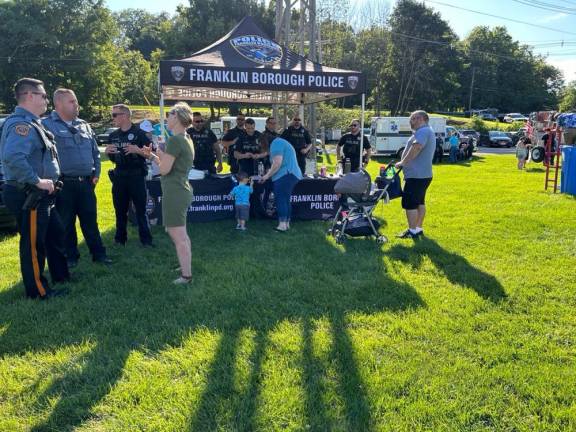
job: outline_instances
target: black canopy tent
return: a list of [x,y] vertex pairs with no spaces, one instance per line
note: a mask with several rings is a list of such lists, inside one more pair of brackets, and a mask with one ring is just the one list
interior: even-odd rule
[[309,60],[276,43],[259,28],[251,17],[245,17],[236,27],[218,41],[185,59],[161,61],[159,72],[160,94],[160,113],[162,127],[164,116],[164,101],[171,100],[208,101],[264,104],[302,105],[319,102],[350,95],[362,94],[362,140],[363,136],[365,97],[365,79],[362,73],[358,72],[327,67]]

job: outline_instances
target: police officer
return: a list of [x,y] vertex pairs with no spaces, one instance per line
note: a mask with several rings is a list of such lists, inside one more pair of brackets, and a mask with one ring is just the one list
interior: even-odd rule
[[309,132],[302,126],[301,119],[298,115],[293,117],[292,124],[282,132],[281,137],[287,140],[295,148],[298,164],[303,174],[305,173],[306,167],[306,156],[312,147],[312,141]]
[[147,172],[146,159],[142,147],[151,145],[151,140],[147,137],[145,132],[131,122],[131,111],[127,105],[120,104],[112,106],[112,116],[114,125],[120,128],[110,134],[110,143],[105,150],[111,161],[115,164],[115,168],[109,173],[113,183],[112,187],[113,201],[116,217],[116,225],[115,242],[123,246],[127,241],[127,227],[129,206],[131,200],[134,205],[139,232],[140,241],[144,247],[152,247],[152,237],[146,212],[147,193],[145,179]]
[[260,141],[260,132],[255,130],[255,122],[251,117],[245,120],[245,133],[239,137],[235,145],[234,158],[238,161],[240,170],[250,176],[258,174],[258,162],[264,163],[264,159],[268,156],[267,152],[263,151]]
[[66,234],[65,243],[68,266],[73,267],[77,265],[80,255],[78,249],[75,222],[78,215],[85,240],[94,261],[109,265],[112,261],[108,258],[102,241],[97,222],[97,202],[94,188],[99,181],[101,168],[100,153],[92,129],[88,123],[78,118],[79,106],[75,93],[69,89],[60,88],[54,92],[53,101],[55,110],[46,118],[42,122],[47,129],[54,134],[59,157],[63,187],[57,199],[57,207],[62,219]]
[[[193,112],[193,126],[187,130],[188,135],[191,137],[194,145],[194,168],[198,170],[207,171],[211,174],[221,173],[222,169],[222,156],[220,146],[217,138],[215,134],[205,126],[204,121],[200,112]],[[214,166],[217,159],[218,165]]]
[[43,127],[39,118],[47,109],[47,95],[42,81],[29,78],[22,78],[15,84],[14,91],[18,106],[5,122],[0,140],[0,153],[6,181],[4,187],[3,196],[6,206],[16,217],[20,239],[19,248],[21,271],[27,297],[45,299],[65,294],[66,290],[52,289],[43,274],[46,258],[53,283],[68,281],[70,277],[66,260],[63,241],[64,229],[54,204],[56,183],[60,173],[57,153],[52,134]]
[[[354,119],[350,125],[350,132],[342,136],[336,148],[337,158],[344,168],[345,159],[350,159],[352,172],[359,170],[360,164],[360,140],[361,136],[360,129],[360,122],[358,119]],[[367,137],[363,136],[362,155],[363,161],[366,165],[369,162],[371,154],[371,146]]]
[[245,121],[245,117],[243,113],[238,113],[236,120],[236,127],[229,130],[225,134],[222,139],[222,144],[227,152],[228,158],[228,163],[230,166],[230,171],[233,173],[237,173],[239,168],[238,161],[234,158],[235,148],[236,144],[239,138],[243,136],[245,133],[244,125]]
[[279,135],[276,131],[277,122],[275,118],[273,117],[269,117],[266,119],[265,130],[261,133],[266,136],[266,140],[270,145],[274,139],[275,138],[279,136]]

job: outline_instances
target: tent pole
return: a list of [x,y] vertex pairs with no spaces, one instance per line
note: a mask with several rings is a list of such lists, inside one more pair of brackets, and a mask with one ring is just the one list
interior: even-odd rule
[[361,112],[361,120],[360,118],[361,126],[361,136],[359,153],[360,157],[359,169],[360,171],[362,167],[363,153],[363,148],[364,128],[365,106],[365,93],[362,93]]
[[159,106],[160,114],[160,129],[162,138],[163,140],[166,135],[165,126],[164,117],[165,119],[164,110],[164,98],[163,91],[161,91],[160,96]]

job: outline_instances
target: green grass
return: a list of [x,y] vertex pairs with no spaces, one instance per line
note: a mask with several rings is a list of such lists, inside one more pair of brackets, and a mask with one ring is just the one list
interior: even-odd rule
[[[19,271],[17,236],[5,235],[0,244],[0,431],[276,431],[576,431],[576,239],[576,201],[573,197],[543,192],[544,175],[540,168],[517,172],[514,157],[485,155],[468,164],[437,166],[429,194],[426,238],[417,242],[393,239],[405,224],[398,200],[376,211],[386,222],[381,230],[392,239],[381,248],[372,240],[356,239],[339,246],[326,236],[323,222],[296,222],[287,236],[272,231],[273,221],[250,221],[248,233],[236,233],[233,221],[189,225],[193,249],[194,284],[184,287],[171,286],[176,259],[171,242],[160,227],[153,228],[157,249],[140,249],[133,227],[126,249],[108,248],[115,263],[110,269],[92,265],[84,245],[69,297],[43,302],[24,300]],[[107,245],[112,243],[114,221],[108,182],[98,185],[100,225]]]

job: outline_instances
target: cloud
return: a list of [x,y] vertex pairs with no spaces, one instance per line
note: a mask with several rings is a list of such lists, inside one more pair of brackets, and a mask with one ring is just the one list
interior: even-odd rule
[[556,13],[558,14],[551,15],[544,17],[540,20],[540,23],[548,23],[562,19],[567,16],[569,16],[565,13]]
[[549,58],[545,60],[550,64],[561,70],[565,78],[566,82],[575,81],[576,79],[576,58],[564,59],[558,60]]

